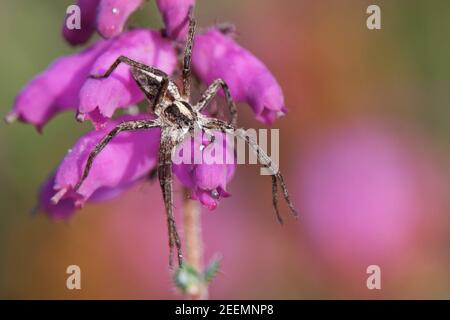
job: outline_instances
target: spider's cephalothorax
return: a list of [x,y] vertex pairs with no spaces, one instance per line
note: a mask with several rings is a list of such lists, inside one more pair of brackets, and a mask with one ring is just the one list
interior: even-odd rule
[[[260,161],[267,167],[271,167],[271,161],[267,154],[250,138],[242,130],[236,130],[237,114],[236,108],[227,85],[222,79],[215,80],[205,91],[198,102],[194,104],[190,104],[190,66],[195,24],[190,11],[189,18],[189,31],[184,53],[182,76],[182,88],[181,93],[175,82],[169,79],[168,75],[162,71],[138,62],[124,56],[119,56],[104,74],[90,76],[95,79],[107,78],[117,67],[121,62],[129,65],[134,79],[150,103],[150,110],[157,118],[153,120],[138,120],[123,122],[108,133],[95,147],[90,153],[82,175],[74,190],[78,190],[88,175],[94,159],[111,140],[118,134],[123,131],[148,129],[157,127],[161,128],[161,137],[157,171],[166,210],[169,238],[169,264],[172,265],[173,250],[176,246],[179,266],[182,265],[181,243],[177,230],[173,214],[172,187],[172,151],[186,138],[193,133],[194,129],[226,131],[232,130],[237,137],[244,140],[256,153]],[[223,90],[231,116],[229,123],[202,115],[201,111],[212,101],[221,87]],[[273,170],[272,185],[273,205],[279,221],[282,222],[278,209],[277,189],[279,184],[282,189],[284,198],[292,212],[298,215],[290,199],[283,177],[279,171]]]
[[164,108],[162,113],[160,116],[164,118],[168,122],[169,122],[180,129],[187,128],[193,130],[196,123],[198,119],[197,115],[193,108],[188,102],[182,101],[174,101],[168,105]]

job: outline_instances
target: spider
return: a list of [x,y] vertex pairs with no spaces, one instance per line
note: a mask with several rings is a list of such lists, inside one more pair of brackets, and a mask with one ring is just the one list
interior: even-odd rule
[[[172,153],[179,144],[187,137],[192,136],[195,128],[203,130],[215,130],[225,132],[233,132],[239,138],[243,139],[256,153],[259,160],[266,167],[271,168],[272,164],[270,158],[257,144],[252,138],[246,135],[243,129],[236,130],[237,116],[237,110],[227,85],[222,79],[217,79],[205,90],[197,104],[191,104],[190,100],[191,56],[196,23],[190,11],[189,16],[189,30],[183,56],[182,77],[182,85],[181,92],[176,83],[168,77],[166,73],[160,70],[133,60],[125,56],[118,57],[105,73],[100,75],[91,75],[90,78],[97,79],[108,78],[121,62],[129,65],[133,78],[145,95],[150,104],[150,110],[157,118],[150,120],[139,120],[123,122],[110,131],[90,152],[81,177],[74,188],[76,192],[89,174],[90,169],[95,158],[110,141],[122,131],[144,130],[159,127],[161,132],[157,171],[163,197],[166,212],[169,240],[169,266],[172,267],[173,261],[174,247],[176,247],[179,267],[183,266],[183,258],[180,238],[177,230],[173,212],[172,185]],[[221,87],[222,89],[230,112],[231,120],[227,122],[214,118],[207,117],[201,113],[214,98]],[[297,212],[292,203],[282,175],[279,171],[272,170],[272,183],[273,206],[279,222],[283,223],[278,208],[277,191],[279,182],[283,192],[284,198],[293,214],[297,217]],[[213,190],[210,196],[217,197]]]

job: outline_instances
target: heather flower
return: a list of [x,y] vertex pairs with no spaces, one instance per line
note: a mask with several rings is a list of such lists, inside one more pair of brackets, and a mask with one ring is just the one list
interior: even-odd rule
[[192,185],[193,195],[193,199],[197,199],[206,207],[210,210],[215,209],[220,198],[225,198],[231,196],[226,190],[226,184],[230,181],[233,176],[235,168],[235,165],[213,164],[202,164],[200,165],[195,165],[190,172],[191,181],[189,185]]
[[107,39],[115,36],[121,33],[123,29],[125,23],[130,15],[140,6],[143,1],[141,0],[101,0],[98,7],[97,20],[97,29],[100,35]]
[[[114,37],[121,33],[127,20],[132,13],[137,10],[144,0],[78,0],[76,4],[80,7],[81,19],[81,29],[68,29],[66,25],[66,20],[68,16],[64,19],[63,28],[63,36],[70,44],[75,45],[86,43],[93,34],[95,30],[103,37],[107,39]],[[165,33],[169,38],[177,40],[183,40],[186,36],[188,24],[187,14],[189,10],[194,4],[196,0],[157,0],[156,3],[163,17],[165,25]]]
[[6,116],[6,120],[10,122],[16,119],[34,125],[39,131],[54,116],[58,113],[70,109],[76,109],[79,103],[79,92],[82,86],[85,82],[90,72],[93,63],[102,51],[110,45],[105,41],[99,41],[93,46],[78,53],[73,54],[58,58],[53,63],[48,66],[46,70],[37,76],[24,87],[16,97],[12,111]]
[[188,28],[188,13],[190,8],[194,6],[196,0],[156,0],[156,3],[163,17],[165,25],[165,31],[166,35],[172,39],[179,40],[184,40],[186,36]]
[[[144,95],[139,89],[138,85],[134,81],[127,65],[123,64],[114,70],[110,77],[101,80],[95,79],[87,79],[80,91],[80,102],[78,108],[78,118],[82,121],[86,115],[97,127],[103,125],[107,119],[111,117],[117,108],[124,107],[134,104],[144,99]],[[112,40],[112,44],[96,59],[90,71],[90,74],[103,74],[119,56],[123,55],[145,64],[150,65],[171,74],[176,67],[177,61],[175,51],[170,42],[166,39],[162,38],[158,32],[141,29],[136,29],[123,34]]]
[[[178,152],[181,157],[183,156],[183,151],[191,151],[191,158],[189,163],[173,164],[173,171],[182,184],[192,190],[192,198],[197,199],[206,207],[211,210],[215,209],[220,198],[231,196],[226,190],[227,183],[232,179],[236,165],[234,159],[234,150],[221,133],[217,133],[215,137],[223,136],[219,139],[215,139],[211,144],[206,134],[199,133],[195,138],[186,139],[179,147]],[[214,147],[222,152],[216,161],[212,161],[215,159],[207,159],[210,148]],[[201,158],[198,164],[195,159],[195,150],[201,150]]]
[[[36,210],[41,210],[48,214],[52,219],[69,219],[75,212],[84,202],[79,202],[80,197],[67,196],[57,202],[59,203],[54,203],[55,190],[54,188],[56,175],[53,172],[42,185],[39,192],[38,203]],[[111,188],[107,187],[103,187],[98,189],[89,197],[88,202],[100,202],[109,200],[119,195],[133,185],[131,182],[128,186],[126,184]]]
[[42,185],[39,192],[38,201],[38,205],[36,209],[42,210],[48,214],[51,218],[59,219],[69,217],[73,214],[76,209],[74,200],[69,198],[64,199],[55,204],[51,200],[55,193],[55,191],[53,188],[55,181],[55,174],[51,174],[47,179]]
[[176,66],[176,54],[169,41],[161,37],[158,32],[141,29],[137,29],[123,34],[116,38],[106,41],[102,40],[97,42],[92,46],[80,52],[57,59],[44,71],[23,88],[16,98],[12,112],[5,119],[11,121],[17,118],[22,121],[33,124],[40,129],[54,116],[58,113],[69,109],[78,110],[80,121],[87,115],[97,127],[103,125],[107,119],[111,117],[116,109],[120,107],[126,107],[142,100],[144,97],[131,77],[128,66],[119,66],[111,77],[101,80],[88,79],[89,74],[101,74],[121,55],[125,55],[147,64],[152,65],[165,71],[170,74]]
[[122,132],[109,143],[96,158],[88,176],[81,187],[75,193],[73,189],[81,177],[88,156],[98,142],[114,127],[121,122],[125,121],[149,118],[148,114],[136,116],[123,116],[113,121],[108,122],[106,126],[98,130],[92,131],[81,137],[67,154],[57,169],[55,174],[53,186],[54,194],[52,198],[53,203],[59,203],[61,199],[71,199],[76,207],[80,207],[97,192],[102,192],[103,198],[107,190],[110,195],[115,191],[125,189],[141,178],[147,175],[156,165],[160,134],[158,129],[146,130],[135,132]]
[[284,97],[280,86],[274,77],[263,63],[251,53],[237,44],[233,39],[216,29],[212,29],[202,34],[197,35],[193,49],[193,58],[192,62],[195,73],[204,83],[209,84],[217,78],[221,78],[228,84],[231,94],[235,101],[246,102],[251,106],[258,120],[270,124],[280,115],[284,114],[287,110],[284,104]]
[[64,20],[63,27],[63,36],[71,45],[78,45],[87,42],[96,29],[102,37],[107,39],[111,38],[121,33],[126,22],[129,16],[142,4],[143,0],[78,0],[77,5],[80,7],[81,21],[80,29],[68,29],[66,25],[67,15]]

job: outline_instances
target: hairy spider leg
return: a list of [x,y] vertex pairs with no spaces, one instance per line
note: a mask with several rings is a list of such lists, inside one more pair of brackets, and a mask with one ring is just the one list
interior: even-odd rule
[[159,79],[154,77],[148,72],[144,70],[132,67],[131,72],[134,79],[143,93],[144,93],[146,97],[149,102],[149,110],[154,113],[159,114],[160,110],[160,106],[163,99],[168,89],[170,80],[164,77]]
[[159,122],[152,120],[137,120],[133,121],[127,121],[122,123],[118,125],[113,129],[98,143],[96,145],[89,155],[82,175],[80,179],[74,187],[75,191],[79,189],[84,181],[87,177],[92,166],[93,162],[95,158],[114,137],[123,131],[131,131],[138,130],[155,128],[160,126]]
[[89,77],[93,79],[101,79],[109,77],[114,70],[122,63],[128,64],[131,68],[132,75],[138,85],[144,93],[149,101],[151,110],[155,111],[164,97],[167,90],[176,100],[180,95],[175,84],[170,81],[168,75],[163,71],[133,60],[125,56],[119,56],[107,70],[104,74],[96,75],[90,75]]
[[[289,193],[282,174],[278,169],[276,172],[273,172],[272,179],[273,205],[279,221],[280,217],[278,206],[277,196],[275,192],[277,191],[277,187],[273,188],[273,185],[277,183],[277,179],[281,187],[282,192],[285,200],[290,210],[295,217],[298,217],[298,213],[290,199]],[[237,130],[236,132],[238,137],[244,140],[254,151],[257,155],[258,159],[268,168],[273,170],[271,158],[267,154],[263,149],[261,149],[254,139],[246,135],[243,130]]]
[[[272,163],[271,159],[264,150],[259,147],[259,146],[253,138],[247,135],[245,135],[244,130],[236,130],[237,136],[246,141],[246,142],[254,151],[257,155],[258,159],[268,168],[273,170]],[[281,187],[284,198],[293,215],[298,218],[298,213],[290,199],[289,193],[282,174],[281,174],[280,170],[275,171],[277,172],[273,172],[272,179],[273,184],[278,181]],[[273,193],[273,205],[278,217],[280,216],[277,204],[277,199],[275,193]],[[275,192],[277,189],[275,187]]]
[[280,214],[278,207],[278,188],[277,179],[275,175],[272,175],[272,203],[275,211],[276,217],[279,223],[282,224],[283,224],[283,220]]
[[194,108],[196,111],[201,112],[215,97],[220,87],[221,87],[225,95],[231,118],[229,123],[233,126],[237,126],[237,119],[238,115],[236,106],[233,100],[228,86],[224,80],[220,79],[215,79],[212,83],[205,91],[200,99]]
[[196,22],[193,17],[193,7],[191,7],[188,14],[189,20],[189,28],[188,35],[184,51],[183,59],[182,80],[183,83],[182,94],[185,99],[188,100],[190,96],[191,74],[191,64],[192,50],[195,31]]
[[273,173],[272,178],[272,190],[273,204],[275,212],[277,216],[278,221],[282,221],[281,216],[279,212],[278,205],[278,199],[276,193],[278,189],[276,185],[278,181],[279,185],[280,184],[284,198],[290,210],[294,217],[298,217],[298,213],[293,204],[290,198],[288,190],[284,180],[283,176],[279,170],[275,171],[273,168],[272,160],[263,149],[261,149],[254,139],[245,134],[245,130],[241,129],[236,130],[234,127],[218,119],[208,118],[204,124],[204,128],[219,130],[225,132],[232,130],[237,137],[245,141],[253,150],[256,154],[259,161],[266,167],[272,170]]
[[166,211],[169,236],[169,266],[172,267],[173,263],[173,249],[175,244],[177,251],[178,264],[181,268],[183,261],[183,257],[181,247],[181,242],[177,231],[176,224],[173,213],[172,177],[172,154],[173,150],[176,146],[171,139],[169,130],[162,130],[161,135],[161,140],[158,164],[158,176],[163,196]]
[[107,70],[104,74],[96,75],[91,75],[88,77],[95,79],[100,79],[109,77],[112,72],[121,64],[119,63],[124,63],[132,67],[143,70],[160,77],[163,78],[168,78],[168,75],[164,72],[160,70],[144,64],[131,59],[125,56],[119,56]]

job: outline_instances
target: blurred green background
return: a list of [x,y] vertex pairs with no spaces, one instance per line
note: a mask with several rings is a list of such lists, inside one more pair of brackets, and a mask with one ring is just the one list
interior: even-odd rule
[[[265,62],[283,87],[289,114],[274,124],[281,136],[281,167],[302,215],[298,221],[287,218],[284,226],[277,225],[272,213],[269,181],[259,175],[255,167],[241,166],[230,186],[232,197],[224,200],[216,211],[203,213],[207,259],[219,252],[223,258],[222,272],[211,286],[211,298],[259,299],[348,298],[450,298],[449,254],[450,226],[448,198],[450,123],[450,2],[444,0],[344,1],[244,0],[214,1],[198,0],[196,14],[202,27],[219,22],[233,22],[238,30],[238,41]],[[177,298],[167,266],[167,238],[159,186],[143,183],[110,202],[87,206],[67,222],[53,222],[43,215],[31,216],[39,186],[80,135],[91,128],[88,123],[78,124],[70,111],[53,119],[40,136],[31,126],[18,123],[12,125],[0,124],[0,298]],[[5,115],[13,104],[15,95],[34,75],[40,72],[56,57],[75,51],[61,38],[61,24],[69,1],[3,0],[0,12],[0,31],[2,47],[0,54],[0,114]],[[148,1],[127,24],[162,28],[162,23],[153,1]],[[66,266],[78,264],[82,271],[82,291],[70,291],[65,288]],[[367,290],[366,261],[382,266],[382,290]],[[382,9],[382,30],[371,31],[366,28],[366,7],[377,3]],[[240,105],[240,127],[260,127],[247,106]],[[367,236],[375,226],[379,232],[369,242]],[[357,243],[368,244],[367,250],[352,247]],[[355,199],[344,205],[341,196]]]

